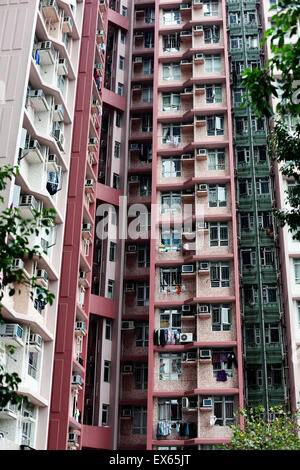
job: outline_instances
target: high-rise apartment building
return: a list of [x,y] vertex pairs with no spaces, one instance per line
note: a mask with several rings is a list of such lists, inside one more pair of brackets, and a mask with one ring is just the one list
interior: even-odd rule
[[[13,201],[27,218],[35,207],[52,207],[57,210],[56,225],[47,240],[43,234],[37,242],[50,253],[35,261],[15,260],[30,274],[37,273],[56,296],[52,307],[31,302],[27,293],[3,301],[2,311],[6,324],[0,326],[0,361],[10,371],[17,370],[23,379],[19,390],[34,404],[33,410],[0,409],[0,446],[18,448],[21,443],[37,449],[195,449],[210,449],[231,439],[231,425],[240,423],[236,411],[243,406],[283,404],[289,406],[289,389],[299,390],[287,368],[291,350],[289,317],[283,295],[289,295],[289,308],[297,309],[297,294],[287,294],[289,250],[283,256],[272,212],[274,205],[277,169],[271,166],[266,145],[269,123],[258,120],[248,108],[239,108],[242,99],[241,74],[245,68],[262,64],[268,53],[259,47],[268,7],[256,1],[196,0],[71,0],[32,1],[1,4],[0,37],[0,129],[2,162],[20,165],[20,174],[6,196],[8,206]],[[16,356],[9,356],[7,344],[16,344]],[[18,73],[18,85],[10,78]]]

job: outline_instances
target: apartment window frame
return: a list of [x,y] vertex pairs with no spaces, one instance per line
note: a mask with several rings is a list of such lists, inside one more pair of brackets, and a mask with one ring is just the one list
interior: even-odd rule
[[295,284],[300,284],[300,259],[296,258],[293,259],[294,270],[294,274]]
[[211,25],[213,26],[208,26],[203,28],[204,34],[203,32],[204,40],[204,44],[216,44],[220,43],[220,27],[217,25]]
[[226,222],[211,222],[209,225],[210,245],[211,247],[220,246],[228,246],[229,244],[229,232],[228,223]]
[[111,341],[112,341],[112,320],[110,319],[105,319],[105,339]]
[[109,418],[109,404],[104,404],[103,402],[102,407],[101,424],[103,426],[108,426]]
[[115,262],[116,260],[116,256],[117,244],[114,242],[110,242],[109,253],[109,261],[111,262]]
[[108,383],[110,383],[111,373],[111,361],[105,360],[104,359],[103,368],[103,382]]
[[209,207],[226,207],[227,205],[227,188],[226,184],[210,184],[208,188],[208,203]]
[[136,322],[135,325],[135,345],[136,347],[140,347],[147,348],[149,345],[149,325],[146,323],[140,322]]
[[280,344],[280,327],[279,323],[268,323],[266,324],[265,325],[265,340],[266,344]]
[[147,432],[147,407],[145,406],[133,406],[132,411],[133,416],[132,425],[132,434],[137,435],[145,435]]
[[174,143],[174,139],[176,139],[178,144],[181,142],[181,124],[179,123],[165,123],[163,124],[162,125],[162,144],[167,144]]
[[225,162],[226,154],[224,150],[220,149],[208,149],[207,154],[207,167],[208,171],[220,171],[225,170]]
[[164,191],[162,192],[161,193],[161,214],[170,213],[181,213],[182,207],[181,191]]
[[181,23],[181,16],[180,9],[178,8],[176,9],[163,9],[163,25],[177,25]]
[[139,306],[149,306],[149,282],[137,282],[136,287],[136,305]]
[[176,309],[177,310],[169,310],[161,309],[159,315],[159,320],[160,328],[163,329],[167,329],[173,332],[174,331],[178,331],[180,334],[182,327],[182,316],[180,311]]
[[[211,307],[211,325],[212,331],[231,331],[232,329],[232,312],[231,305],[229,304],[212,304]],[[226,308],[227,312],[224,311]]]
[[114,157],[116,158],[120,158],[121,150],[121,143],[117,141],[115,141],[114,146]]
[[162,66],[162,75],[163,81],[175,80],[177,81],[181,80],[181,71],[180,64],[179,62],[177,63],[163,63]]
[[160,233],[161,237],[161,243],[164,245],[167,252],[178,251],[180,251],[182,242],[182,233],[181,229],[177,229],[173,227],[169,227],[171,228],[165,229],[162,228]]
[[170,267],[166,268],[160,268],[160,292],[177,292],[176,286],[177,287],[181,287],[182,283],[181,271],[181,267]]
[[119,56],[119,69],[123,71],[124,71],[125,67],[125,57],[120,55]]
[[172,34],[167,34],[162,36],[162,42],[163,52],[179,52],[181,49],[181,44],[180,37],[179,33],[170,33]]
[[181,177],[182,175],[182,168],[181,157],[179,156],[170,156],[166,157],[162,156],[161,165],[161,176],[164,178],[174,178]]
[[182,380],[182,353],[159,353],[159,381],[178,381]]
[[208,17],[215,16],[219,16],[219,3],[218,1],[208,0],[204,0],[203,5],[203,16],[205,17],[210,16]]
[[123,84],[120,82],[118,82],[117,93],[120,96],[124,96],[124,84]]
[[207,54],[205,55],[204,56],[204,72],[209,73],[213,73],[213,72],[217,73],[221,73],[222,69],[222,59],[220,54]]
[[148,386],[148,364],[146,363],[135,363],[134,366],[134,372],[133,370],[134,376],[134,389],[139,390],[147,390]]
[[216,416],[216,421],[214,425],[223,426],[230,426],[234,424],[234,397],[226,395],[227,396],[213,396],[213,415]]
[[223,136],[224,134],[224,125],[225,121],[224,119],[224,115],[209,115],[211,116],[206,116],[206,126],[207,136]]
[[230,263],[228,262],[220,261],[222,262],[218,262],[210,263],[210,286],[211,288],[222,287],[230,287]]
[[263,303],[266,304],[273,303],[277,303],[278,301],[277,289],[277,285],[276,284],[272,285],[273,284],[266,284],[268,285],[263,285]]
[[166,93],[162,93],[162,111],[179,111],[181,108],[181,96],[179,92],[164,92]]
[[145,268],[150,267],[150,246],[148,245],[141,245],[143,246],[139,246],[137,250],[137,267],[140,268]]
[[108,279],[107,284],[107,298],[112,300],[114,299],[115,289],[115,280],[109,279]]

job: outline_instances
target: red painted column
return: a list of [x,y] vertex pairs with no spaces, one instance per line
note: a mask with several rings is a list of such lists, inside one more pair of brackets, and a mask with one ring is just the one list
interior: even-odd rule
[[[83,214],[84,210],[85,185],[88,150],[89,129],[91,118],[91,105],[92,91],[95,86],[93,77],[96,46],[96,33],[100,16],[100,9],[98,0],[86,0],[85,5],[78,76],[70,167],[70,171],[63,255],[56,338],[52,393],[49,426],[48,449],[53,450],[66,450],[70,420],[70,410],[71,382],[74,362],[73,355],[74,330],[78,305],[78,281],[80,265],[80,258]],[[85,374],[87,335],[84,339],[82,352],[83,366],[76,363],[76,374],[80,374],[84,382]],[[82,430],[84,398],[82,390],[79,395],[77,407],[81,412],[81,424],[77,422],[74,432],[80,435]],[[85,303],[80,316],[85,316],[87,330],[90,299],[90,294],[88,290],[85,296]],[[91,218],[95,221],[95,201],[88,207]],[[91,267],[92,261],[92,248],[86,261]],[[104,17],[103,30],[107,30],[107,15],[105,12]],[[97,180],[97,164],[92,167],[94,174],[94,179]],[[99,125],[97,132],[99,137],[102,119],[98,117]],[[91,271],[87,276],[89,283],[91,279]],[[83,439],[79,438],[79,449]],[[97,160],[98,153],[94,152]],[[104,55],[103,60],[103,69],[105,59]],[[90,434],[85,433],[85,438]]]

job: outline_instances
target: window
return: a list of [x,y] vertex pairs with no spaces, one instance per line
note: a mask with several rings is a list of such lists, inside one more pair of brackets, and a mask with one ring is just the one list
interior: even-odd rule
[[230,351],[226,351],[218,350],[214,352],[213,353],[213,359],[214,357],[214,353],[220,355],[220,362],[214,362],[213,360],[213,377],[217,377],[219,371],[223,370],[225,371],[227,376],[229,377],[233,377],[233,365],[232,363],[230,367],[228,367],[227,360],[224,359],[226,359],[229,352]]
[[213,25],[215,26],[204,27],[204,43],[206,44],[210,44],[219,43],[220,41],[220,30],[219,26]]
[[181,109],[181,101],[180,94],[178,93],[163,93],[162,96],[162,110],[164,111],[168,111],[172,110],[172,111]]
[[272,303],[276,303],[277,301],[277,289],[276,285],[263,285],[263,300],[264,304]]
[[35,379],[37,379],[38,365],[38,352],[29,352],[28,369],[28,375],[29,375]]
[[267,375],[268,385],[271,387],[278,388],[282,387],[282,368],[281,364],[273,364],[267,366]]
[[154,62],[152,58],[146,59],[148,58],[143,58],[143,74],[146,75],[153,74],[154,68]]
[[248,131],[248,119],[246,118],[236,118],[235,121],[235,130],[237,134],[241,134],[249,132]]
[[127,7],[123,6],[122,7],[122,16],[125,16],[126,18],[128,10]]
[[218,116],[208,116],[206,117],[207,135],[210,136],[220,135],[224,135],[224,116],[220,115]]
[[140,364],[136,363],[134,366],[134,388],[136,389],[143,390],[147,390],[148,384],[148,364]]
[[159,399],[158,404],[158,420],[161,421],[165,421],[169,422],[174,421],[181,421],[182,417],[182,414],[181,399],[174,399],[170,400],[166,399]]
[[123,56],[119,56],[119,68],[120,70],[124,70],[125,66],[125,58]]
[[116,125],[117,127],[121,127],[122,125],[122,114],[118,112],[116,114]]
[[226,223],[210,223],[209,227],[210,239],[210,246],[228,246],[228,242],[229,238],[228,233],[228,224]]
[[249,368],[247,371],[247,383],[249,387],[261,387],[263,384],[263,380],[262,369],[258,368]]
[[134,406],[133,408],[133,412],[132,433],[134,434],[146,434],[147,430],[147,407],[145,406]]
[[118,174],[114,173],[113,174],[113,188],[119,190],[120,188],[120,176]]
[[137,290],[137,306],[148,306],[149,304],[149,282],[138,282],[136,286]]
[[162,229],[161,232],[161,242],[165,247],[166,252],[172,251],[179,251],[182,241],[181,230],[175,229],[176,228],[171,228],[169,229]]
[[297,313],[298,317],[297,315],[298,321],[298,328],[300,328],[300,301],[297,301]]
[[115,261],[116,259],[116,247],[117,247],[116,243],[112,242],[110,242],[109,259],[109,261]]
[[182,376],[181,353],[170,353],[164,354],[159,354],[159,380],[166,380],[168,381],[181,380]]
[[164,178],[179,177],[181,176],[181,158],[177,156],[172,156],[168,157],[162,157],[162,177]]
[[173,143],[176,148],[181,141],[181,125],[178,123],[170,123],[168,124],[163,124],[162,127],[162,142],[163,144],[168,143],[168,144]]
[[153,88],[151,87],[143,87],[142,90],[142,100],[143,102],[152,103],[153,101]]
[[241,36],[235,36],[237,37],[232,37],[230,41],[231,43],[231,49],[242,49],[243,45],[243,41]]
[[261,132],[265,130],[265,123],[264,119],[255,117],[251,119],[252,131],[255,132]]
[[118,82],[118,86],[117,93],[121,96],[123,96],[124,92],[124,85],[122,83]]
[[180,35],[177,32],[176,34],[172,34],[164,35],[163,38],[163,51],[166,52],[173,52],[180,51],[181,47]]
[[244,13],[244,23],[247,24],[257,24],[257,15],[255,10],[251,10],[253,11],[248,11]]
[[208,170],[211,171],[225,170],[225,152],[221,150],[216,149],[214,150],[208,150],[207,163],[208,161]]
[[262,194],[269,194],[270,192],[270,179],[267,177],[263,178],[257,178],[256,181],[257,194],[261,195]]
[[105,339],[111,341],[112,339],[112,320],[108,319],[106,319],[105,322]]
[[178,310],[162,310],[164,309],[160,310],[160,328],[165,329],[169,329],[169,330],[181,332],[182,321],[181,320],[181,312],[180,314]]
[[152,114],[143,114],[142,117],[142,132],[152,132],[152,128],[153,118]]
[[144,144],[140,144],[139,151],[139,158],[141,162],[147,163],[152,162],[152,144],[146,143],[142,143]]
[[247,325],[245,329],[246,333],[246,345],[249,347],[257,345],[261,343],[261,335],[260,328],[259,324],[251,324]]
[[255,147],[254,150],[254,159],[256,163],[265,163],[267,160],[267,155],[266,148],[264,147]]
[[163,67],[163,80],[180,80],[181,78],[181,71],[180,64],[178,63],[169,63],[165,64],[164,62]]
[[226,304],[212,304],[211,306],[212,318],[212,331],[231,331],[232,327],[232,318],[230,305]]
[[140,176],[139,180],[140,182],[140,186],[139,184],[140,190],[140,196],[151,196],[152,184],[152,180],[151,176]]
[[115,140],[114,151],[114,157],[116,158],[120,158],[121,143],[116,141]]
[[166,25],[173,25],[180,24],[181,20],[180,14],[180,10],[178,9],[175,10],[171,9],[169,10],[163,10],[163,24]]
[[106,426],[108,425],[109,413],[109,405],[107,404],[102,404],[102,426]]
[[140,246],[138,247],[137,256],[137,264],[139,268],[149,267],[150,265],[150,246],[148,245],[144,246]]
[[149,325],[145,323],[136,323],[135,326],[135,343],[136,347],[148,347],[149,339]]
[[120,35],[120,40],[121,44],[125,44],[126,38],[126,33],[122,31]]
[[207,0],[203,2],[203,15],[206,16],[218,16],[219,13],[218,8],[218,1]]
[[263,211],[265,212],[258,212],[258,224],[260,229],[273,229],[273,218],[272,213],[268,211]]
[[274,248],[270,247],[263,247],[260,249],[261,259],[261,264],[264,266],[274,266],[275,260],[275,253]]
[[32,423],[27,421],[23,421],[25,422],[22,422],[22,445],[25,445],[30,446],[31,444],[32,427]]
[[161,192],[161,213],[180,213],[181,211],[181,193],[179,192],[174,192],[170,191],[172,192]]
[[150,8],[144,8],[144,20],[147,24],[155,22],[155,8],[148,7]]
[[209,73],[210,72],[221,72],[222,68],[221,61],[221,56],[219,55],[205,55],[204,58],[204,71]]
[[248,286],[243,289],[244,299],[244,304],[245,306],[252,307],[258,304],[258,290],[257,285],[252,285],[254,286]]
[[104,363],[104,377],[103,381],[108,383],[110,382],[111,366],[111,362],[105,360]]
[[160,271],[160,292],[176,292],[178,288],[180,288],[182,282],[181,275],[181,269],[180,267],[178,268],[161,268]]
[[209,191],[208,195],[209,203],[209,207],[223,207],[227,205],[226,185],[209,185]]
[[242,266],[244,267],[248,266],[248,267],[257,265],[256,264],[256,250],[254,249],[245,249],[241,250],[241,256]]
[[108,280],[107,293],[107,298],[112,299],[114,299],[114,295],[115,281],[110,279]]
[[240,226],[241,230],[250,230],[254,228],[254,217],[252,214],[248,213],[241,213],[240,216]]
[[259,39],[257,35],[248,35],[250,36],[246,36],[246,44],[248,49],[255,49],[259,47]]
[[296,284],[300,284],[300,259],[294,259],[294,266],[295,278],[295,282]]
[[250,149],[248,148],[237,148],[236,153],[237,160],[238,164],[245,164],[250,162]]
[[211,287],[229,287],[230,285],[230,278],[229,263],[227,262],[221,262],[217,263],[211,263],[210,268],[210,273]]
[[213,409],[214,407],[213,414],[215,415],[216,419],[215,425],[224,426],[230,426],[234,424],[234,398],[231,396],[213,396]]
[[206,103],[222,103],[222,86],[220,85],[206,85]]
[[252,195],[252,184],[251,179],[240,179],[238,185],[239,196],[248,196]]
[[279,344],[280,342],[280,328],[279,324],[275,323],[276,324],[265,324],[265,336],[266,344]]
[[240,24],[241,20],[240,13],[238,12],[230,12],[229,15],[229,23],[232,25],[236,25]]
[[154,46],[154,32],[144,32],[144,48],[153,48]]
[[239,105],[241,104],[243,100],[243,96],[245,95],[245,89],[236,89],[233,93],[233,100],[235,105]]

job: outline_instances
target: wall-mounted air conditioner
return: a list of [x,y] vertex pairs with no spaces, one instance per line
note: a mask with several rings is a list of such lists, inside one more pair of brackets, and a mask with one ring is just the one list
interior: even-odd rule
[[196,351],[191,351],[193,352],[187,352],[186,355],[186,361],[188,361],[192,362],[196,361],[197,357],[197,355]]
[[182,343],[193,342],[193,333],[181,333],[180,336],[179,341]]
[[193,155],[191,154],[182,154],[181,157],[182,160],[192,159],[193,157]]
[[134,321],[122,321],[121,330],[133,330],[135,327]]
[[212,399],[210,398],[205,398],[204,400],[203,398],[202,407],[212,407]]
[[208,271],[209,269],[209,263],[207,262],[201,262],[199,268],[200,271]]
[[42,346],[42,343],[43,341],[41,336],[37,334],[30,334],[29,337],[29,345],[33,346],[39,350]]
[[64,58],[59,58],[58,63],[57,69],[57,73],[58,75],[62,75],[64,76],[68,75],[68,67],[67,60]]
[[131,282],[127,282],[125,285],[125,291],[130,292],[136,291],[135,290],[135,284]]
[[72,433],[68,433],[68,442],[73,443],[77,443],[78,441],[78,434]]
[[182,305],[182,311],[185,312],[190,312],[191,310],[191,305]]
[[122,417],[131,417],[132,415],[132,409],[130,408],[123,408],[122,413]]
[[72,26],[73,28],[72,22],[72,18],[70,17],[64,17],[62,23],[62,29],[63,33],[71,33],[72,31]]
[[209,349],[200,349],[200,353],[199,355],[200,359],[211,359],[211,350]]
[[182,409],[188,409],[189,407],[189,399],[187,397],[183,397],[182,400]]
[[209,305],[198,305],[198,313],[201,314],[209,313]]
[[57,104],[54,106],[53,115],[53,121],[63,121],[64,119],[64,108],[62,104]]
[[207,191],[208,187],[207,184],[198,184],[198,189],[196,190],[201,191]]
[[24,267],[24,261],[22,259],[18,258],[17,258],[13,260],[13,264],[12,269],[23,269]]
[[77,385],[81,386],[83,382],[82,377],[79,375],[72,375],[72,385]]
[[128,245],[127,248],[127,252],[136,252],[137,250],[137,245]]
[[193,273],[194,271],[194,265],[182,265],[182,273]]
[[133,366],[130,364],[127,364],[123,365],[123,372],[126,373],[132,373],[133,369]]

